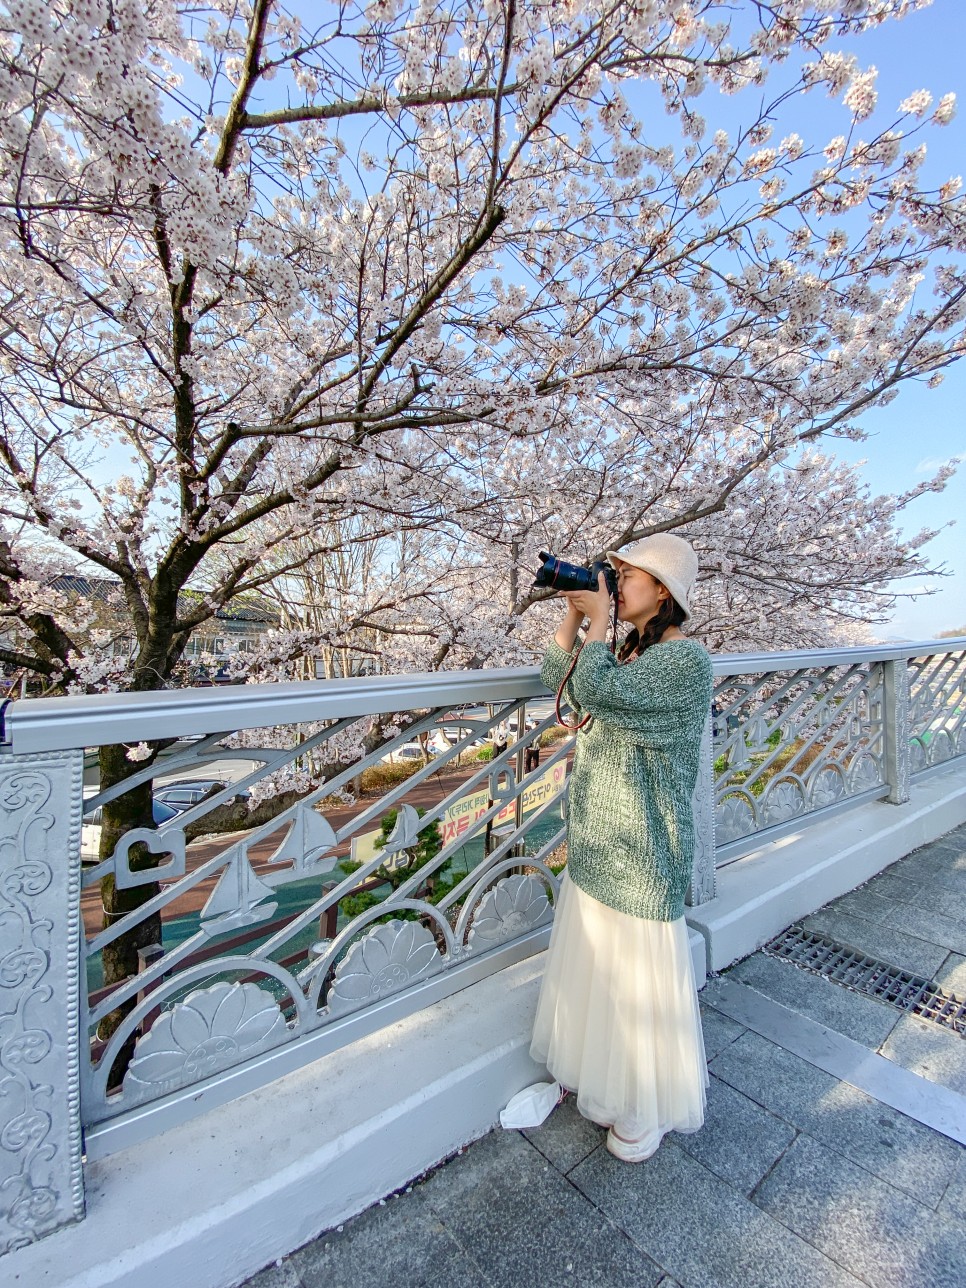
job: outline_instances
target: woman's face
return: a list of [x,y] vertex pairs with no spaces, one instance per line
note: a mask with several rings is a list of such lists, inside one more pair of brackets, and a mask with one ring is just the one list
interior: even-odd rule
[[670,597],[666,588],[649,573],[625,562],[614,560],[618,581],[618,619],[629,623],[639,630],[657,613],[662,603]]

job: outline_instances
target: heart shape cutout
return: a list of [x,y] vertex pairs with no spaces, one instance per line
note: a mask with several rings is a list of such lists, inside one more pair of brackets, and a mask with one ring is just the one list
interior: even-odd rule
[[[184,833],[180,828],[160,831],[144,828],[136,828],[125,833],[116,846],[114,871],[116,884],[119,889],[126,889],[162,880],[176,879],[184,875],[186,867]],[[171,855],[169,862],[148,868],[133,869],[130,865],[130,849],[137,844],[143,844],[150,853]]]

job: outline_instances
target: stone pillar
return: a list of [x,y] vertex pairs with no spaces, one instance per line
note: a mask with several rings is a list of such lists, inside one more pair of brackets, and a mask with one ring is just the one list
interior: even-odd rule
[[883,662],[883,688],[884,704],[883,719],[885,780],[889,785],[888,802],[901,805],[910,799],[910,773],[909,672],[907,658]]
[[709,713],[702,738],[698,774],[693,797],[693,812],[695,836],[692,874],[687,899],[689,906],[696,906],[714,898],[715,892],[714,778],[714,753],[711,717]]
[[80,849],[83,790],[83,751],[75,750],[18,756],[0,748],[0,1254],[20,1248],[84,1216],[79,1093]]

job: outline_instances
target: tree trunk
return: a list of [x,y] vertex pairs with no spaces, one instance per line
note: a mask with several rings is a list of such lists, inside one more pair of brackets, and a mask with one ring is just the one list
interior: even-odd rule
[[[100,858],[110,857],[122,835],[134,827],[153,827],[152,802],[152,786],[149,782],[131,790],[103,807],[100,843]],[[102,949],[102,966],[105,986],[119,982],[138,972],[138,950],[161,942],[161,918],[159,913],[154,913]],[[100,881],[104,913],[103,924],[106,929],[154,897],[160,888],[156,881],[125,889],[118,889],[113,875],[108,875]],[[101,789],[112,786],[130,774],[132,767],[123,744],[101,746],[99,754]],[[113,1033],[137,1003],[132,998],[107,1015],[98,1027],[98,1036],[104,1041]],[[135,1032],[123,1045],[109,1077],[110,1089],[118,1085],[131,1059],[137,1035]],[[155,866],[161,856],[148,852],[142,844],[131,850],[130,867],[142,869]]]
[[[152,604],[153,626],[141,648],[133,673],[132,691],[149,691],[159,687],[177,659],[173,651],[176,593],[169,588],[156,598],[171,601],[168,612],[159,611],[165,604]],[[103,859],[111,855],[121,837],[134,827],[153,828],[153,786],[150,780],[103,806],[99,856]],[[138,972],[138,950],[161,942],[161,916],[154,912],[103,949],[102,960],[105,985],[116,983]],[[160,887],[156,881],[120,890],[112,874],[101,881],[105,929],[154,898]],[[127,757],[127,749],[122,743],[101,746],[99,756],[101,790],[112,787],[130,776],[135,767]],[[164,858],[140,844],[131,848],[128,866],[141,871],[155,867]],[[132,998],[107,1015],[99,1027],[99,1036],[104,1039],[114,1032],[136,1004]],[[109,1077],[109,1087],[117,1084],[128,1065],[137,1036],[133,1033],[121,1050]]]

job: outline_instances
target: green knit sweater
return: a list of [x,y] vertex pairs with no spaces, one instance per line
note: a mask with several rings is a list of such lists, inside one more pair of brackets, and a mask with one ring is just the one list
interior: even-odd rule
[[[681,917],[692,867],[693,839],[692,795],[697,775],[702,735],[711,702],[712,672],[709,654],[694,640],[676,640],[650,646],[638,659],[620,666],[604,643],[585,643],[564,696],[583,714],[593,714],[594,721],[577,735],[568,794],[568,871],[574,883],[594,898],[615,910],[646,919],[669,921]],[[574,656],[552,642],[541,668],[541,679],[549,689],[557,690]]]

